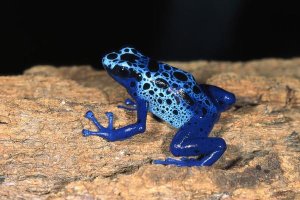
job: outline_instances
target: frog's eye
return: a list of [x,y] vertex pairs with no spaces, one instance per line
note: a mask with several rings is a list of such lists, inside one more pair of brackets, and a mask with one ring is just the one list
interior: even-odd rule
[[142,77],[141,73],[136,72],[136,71],[131,68],[130,69],[130,78],[134,78],[139,82],[142,80],[143,76]]
[[129,70],[124,67],[125,66],[116,65],[112,70],[112,74],[119,77],[126,78],[130,76],[130,74]]

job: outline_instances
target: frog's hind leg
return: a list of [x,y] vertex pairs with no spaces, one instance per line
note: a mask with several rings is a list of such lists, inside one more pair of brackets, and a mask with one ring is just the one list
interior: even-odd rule
[[214,103],[217,108],[218,112],[222,112],[228,109],[236,102],[236,98],[234,94],[216,86],[204,84],[200,84],[199,86],[205,93],[207,95],[212,99]]
[[[156,164],[170,165],[185,166],[210,166],[220,158],[226,149],[226,145],[225,141],[221,138],[208,138],[207,136],[212,128],[211,121],[209,120],[195,118],[178,130],[171,143],[170,150],[174,156],[185,156],[180,159],[167,158],[166,160],[157,160],[153,162]],[[199,158],[186,158],[189,156],[202,156]]]
[[183,157],[180,159],[167,158],[166,160],[155,160],[154,163],[157,164],[169,165],[184,166],[210,166],[218,160],[226,150],[226,145],[225,141],[221,138],[195,138],[193,139],[188,139],[180,144],[177,144],[170,148],[173,148],[172,152],[174,156],[195,156],[204,155],[203,157],[199,158],[189,158]]

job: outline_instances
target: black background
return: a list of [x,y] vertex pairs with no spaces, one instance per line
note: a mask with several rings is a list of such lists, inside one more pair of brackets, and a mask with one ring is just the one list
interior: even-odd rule
[[18,74],[28,67],[38,64],[69,65],[90,64],[97,68],[101,68],[100,59],[103,54],[126,45],[132,46],[149,56],[161,60],[187,60],[198,59],[221,60],[246,60],[269,57],[281,57],[286,58],[300,56],[300,9],[298,1],[230,0],[209,0],[205,1],[199,0],[176,0],[102,1],[32,1],[10,0],[1,7],[1,45],[0,74]]

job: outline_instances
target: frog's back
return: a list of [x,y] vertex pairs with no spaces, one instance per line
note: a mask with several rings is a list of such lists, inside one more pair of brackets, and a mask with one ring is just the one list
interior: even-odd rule
[[213,104],[207,96],[202,92],[194,78],[191,74],[184,71],[163,63],[149,60],[147,67],[149,70],[145,69],[144,74],[145,76],[138,90],[141,97],[149,102],[149,111],[177,128],[188,122],[193,115],[205,115],[214,109]]

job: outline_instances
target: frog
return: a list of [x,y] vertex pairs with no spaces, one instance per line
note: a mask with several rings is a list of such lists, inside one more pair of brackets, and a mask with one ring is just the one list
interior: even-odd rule
[[163,62],[152,59],[144,55],[133,47],[124,47],[119,50],[108,53],[102,59],[102,65],[109,75],[117,82],[126,89],[131,98],[126,99],[123,104],[117,107],[136,112],[137,119],[135,123],[118,128],[114,128],[114,115],[111,111],[105,113],[108,119],[108,123],[107,127],[102,126],[92,111],[88,111],[84,116],[88,119],[97,127],[97,131],[82,129],[83,136],[98,136],[109,142],[120,141],[130,138],[135,135],[145,132],[146,126],[147,112],[151,113],[177,130],[170,144],[170,152],[175,156],[162,159],[153,160],[153,164],[169,165],[173,165],[181,167],[206,166],[211,166],[221,157],[226,150],[227,146],[225,140],[220,137],[208,137],[213,128],[214,124],[219,120],[221,112],[228,110],[236,102],[236,98],[234,94],[219,87],[208,84],[198,84],[192,74]]

